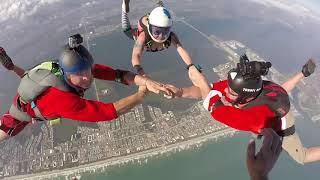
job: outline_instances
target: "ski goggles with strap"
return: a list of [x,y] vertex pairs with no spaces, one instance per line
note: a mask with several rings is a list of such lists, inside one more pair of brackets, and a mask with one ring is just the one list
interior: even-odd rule
[[164,40],[168,38],[171,32],[171,27],[158,27],[150,24],[149,26],[150,32],[155,39]]

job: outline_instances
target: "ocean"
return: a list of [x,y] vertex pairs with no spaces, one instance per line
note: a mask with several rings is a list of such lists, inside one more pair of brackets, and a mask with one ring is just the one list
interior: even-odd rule
[[[151,179],[155,180],[172,179],[190,180],[197,179],[205,180],[222,179],[248,179],[247,171],[245,165],[246,145],[251,136],[246,133],[239,133],[231,138],[224,138],[217,142],[209,142],[200,147],[155,157],[123,165],[116,166],[109,168],[103,172],[90,173],[81,175],[83,179],[108,179],[123,180],[127,179],[134,180],[144,180]],[[133,43],[126,38],[120,30],[107,36],[91,40],[90,44],[94,44],[91,48],[95,55],[98,63],[103,63],[111,66],[130,69],[131,65],[131,50]],[[158,80],[176,83],[182,87],[189,84],[186,73],[183,69],[184,65],[177,55],[175,51],[171,49],[166,52],[161,52],[157,54],[145,54],[142,59],[142,63],[150,76]],[[202,64],[205,68],[205,74],[212,81],[217,80],[217,76],[215,76],[211,69],[214,66],[225,62],[222,52],[204,40],[197,34],[189,29],[184,28],[182,24],[178,24],[175,29],[183,29],[179,34],[187,49],[192,55],[195,62]],[[299,180],[304,179],[309,180],[318,179],[320,165],[317,163],[301,166],[297,164],[284,152],[283,152],[277,164],[270,175],[270,179],[282,179]],[[320,134],[319,127],[315,126],[307,117],[303,119],[297,119],[297,129],[304,145],[308,146],[320,144],[319,140]],[[133,91],[132,88],[124,88],[123,92],[119,92],[119,96],[124,96]],[[156,101],[166,101],[159,97],[149,103]],[[163,73],[175,71],[174,77],[169,73]],[[193,101],[189,101],[185,103],[192,105]],[[179,99],[173,103],[179,104]],[[220,27],[222,22],[218,22]],[[113,96],[108,99],[112,100]],[[220,28],[222,32],[223,27]]]

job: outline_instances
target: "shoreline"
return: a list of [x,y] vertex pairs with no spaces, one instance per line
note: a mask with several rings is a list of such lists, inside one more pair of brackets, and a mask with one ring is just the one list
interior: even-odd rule
[[95,172],[100,169],[104,170],[110,166],[112,166],[130,162],[136,160],[144,159],[150,157],[167,153],[172,151],[179,150],[185,150],[190,148],[190,146],[194,146],[214,139],[217,140],[220,138],[228,137],[232,137],[237,131],[233,129],[228,128],[206,135],[202,136],[182,142],[166,146],[148,150],[136,153],[130,155],[112,158],[99,161],[88,164],[70,168],[66,168],[65,170],[59,170],[47,171],[36,174],[21,175],[8,177],[4,177],[4,179],[21,179],[25,180],[30,179],[37,179],[52,178],[65,177],[67,180],[67,177],[76,175],[88,172]]

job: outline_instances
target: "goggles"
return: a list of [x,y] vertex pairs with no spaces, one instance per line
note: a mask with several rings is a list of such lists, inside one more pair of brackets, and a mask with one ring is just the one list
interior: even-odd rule
[[169,36],[171,32],[171,27],[158,27],[150,24],[149,26],[150,30],[150,32],[155,39],[162,40],[166,40]]

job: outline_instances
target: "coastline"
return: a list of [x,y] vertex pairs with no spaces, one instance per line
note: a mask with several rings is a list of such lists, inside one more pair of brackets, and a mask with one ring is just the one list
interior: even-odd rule
[[237,131],[233,129],[228,128],[206,135],[178,143],[166,146],[148,150],[124,156],[112,158],[88,164],[75,167],[69,168],[62,170],[57,170],[42,172],[37,174],[19,175],[21,176],[3,177],[8,180],[19,179],[25,180],[32,179],[36,179],[53,178],[64,177],[68,180],[68,177],[72,177],[82,173],[91,172],[95,172],[101,169],[104,170],[108,167],[111,166],[128,163],[132,161],[143,159],[154,156],[159,155],[178,150],[185,150],[197,145],[207,142],[211,140],[216,140],[216,141],[220,138],[228,137],[232,137]]

